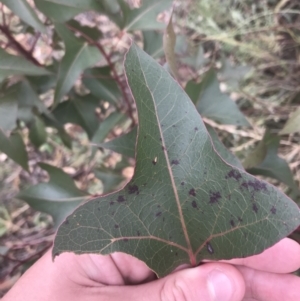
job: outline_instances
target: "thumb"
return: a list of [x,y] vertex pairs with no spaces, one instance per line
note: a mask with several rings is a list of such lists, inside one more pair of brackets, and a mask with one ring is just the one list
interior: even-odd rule
[[163,278],[144,284],[136,286],[119,287],[119,292],[115,287],[109,299],[110,300],[134,300],[157,301],[199,301],[240,301],[243,299],[245,291],[245,284],[242,276],[238,270],[229,264],[219,263],[208,263],[198,267],[181,270],[173,273]]

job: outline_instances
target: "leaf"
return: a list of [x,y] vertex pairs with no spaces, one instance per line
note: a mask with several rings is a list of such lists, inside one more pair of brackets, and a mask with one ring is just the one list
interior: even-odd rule
[[96,98],[89,94],[90,95],[82,96],[77,95],[75,99],[70,99],[59,104],[52,112],[55,118],[62,124],[71,123],[76,124],[82,127],[87,133],[90,139],[91,139],[98,128],[99,124],[99,121],[96,114],[96,109],[99,105],[99,101]]
[[20,17],[20,19],[37,30],[43,33],[46,33],[46,28],[36,15],[36,13],[31,7],[26,0],[1,0],[0,2],[1,2],[7,6],[13,13]]
[[[124,5],[122,6],[122,10],[124,17],[125,22],[121,28],[125,31],[146,30],[152,30],[161,29],[166,26],[162,23],[157,21],[158,14],[167,9],[169,9],[172,3],[172,0],[153,0],[151,1],[143,1],[141,7],[132,10],[124,9]],[[124,4],[124,0],[120,0],[119,3],[120,5]]]
[[10,137],[6,137],[4,133],[0,130],[0,151],[6,154],[7,156],[18,164],[27,171],[29,171],[28,162],[28,156],[27,154],[25,145],[20,134],[16,133],[11,134]]
[[108,169],[102,169],[104,170],[96,169],[98,170],[94,170],[93,172],[98,179],[100,179],[103,184],[103,193],[107,193],[112,191],[117,189],[116,188],[126,179],[121,175],[120,176],[120,172],[114,172]]
[[102,100],[110,102],[112,104],[118,104],[121,97],[121,94],[118,86],[115,80],[111,77],[110,73],[110,69],[106,67],[98,67],[89,69],[84,72],[83,80],[82,81],[92,94]]
[[30,75],[34,76],[45,75],[50,74],[50,72],[43,68],[37,66],[22,57],[9,54],[7,52],[0,48],[0,82],[7,77],[13,75]]
[[90,46],[86,43],[82,42],[76,38],[74,36],[65,26],[60,24],[56,24],[55,28],[64,41],[66,49],[66,51],[60,65],[54,99],[54,107],[59,103],[61,99],[71,88],[79,76],[86,68],[90,67],[98,62],[102,57],[100,53],[97,48]]
[[100,3],[96,3],[99,1],[93,0],[84,0],[86,1],[78,0],[34,0],[36,7],[48,17],[54,19],[54,20],[62,23],[67,21],[71,19],[77,15],[83,12],[93,10],[97,10],[101,7]]
[[263,139],[263,143],[264,143],[267,150],[266,155],[263,161],[259,164],[248,169],[248,172],[255,175],[261,175],[279,180],[280,182],[284,183],[292,189],[294,195],[299,195],[300,192],[298,186],[295,181],[292,173],[286,161],[278,156],[278,149],[280,141],[280,137],[269,133],[266,133]]
[[37,116],[35,116],[34,120],[30,126],[29,137],[31,141],[36,148],[38,148],[47,141],[47,133],[46,131],[44,122]]
[[135,128],[128,133],[109,141],[103,143],[99,143],[97,146],[114,151],[125,156],[133,158],[135,157],[135,146],[137,134],[137,128]]
[[207,130],[211,138],[215,149],[221,158],[227,163],[235,167],[239,168],[243,170],[244,168],[243,166],[237,157],[229,150],[228,150],[220,140],[214,129],[210,125],[206,124],[205,125]]
[[77,253],[96,253],[107,254],[120,251],[130,254],[142,260],[160,277],[169,273],[181,264],[188,263],[195,267],[202,259],[216,260],[243,257],[260,253],[293,231],[300,224],[300,211],[297,205],[275,187],[225,163],[214,150],[209,136],[201,119],[193,104],[178,84],[158,63],[133,44],[130,48],[125,61],[125,68],[129,84],[137,105],[139,125],[138,132],[135,173],[131,181],[121,190],[115,193],[93,199],[75,210],[59,228],[54,242],[53,257],[68,250]]
[[18,105],[16,100],[15,93],[9,93],[0,98],[0,130],[1,130],[5,133],[9,132],[15,128],[16,126],[18,107]]
[[143,31],[143,37],[144,47],[144,51],[154,58],[159,58],[163,56],[164,55],[163,44],[163,39],[161,33],[154,31]]
[[50,179],[48,183],[40,183],[25,190],[20,192],[16,197],[25,201],[34,209],[50,214],[53,218],[55,228],[65,219],[65,217],[69,214],[81,203],[90,197],[88,194],[78,189],[70,177],[60,169],[44,163],[39,163],[40,167],[46,171],[49,175]]
[[287,122],[284,127],[279,133],[280,135],[291,134],[300,131],[300,109],[299,107],[296,111],[291,114]]
[[165,30],[163,38],[163,45],[164,51],[166,58],[167,63],[170,70],[175,79],[179,78],[178,77],[177,67],[175,53],[176,35],[173,28],[173,23],[172,21],[173,13],[172,13],[168,24]]
[[240,126],[250,126],[247,120],[244,116],[240,111],[236,103],[231,100],[230,97],[220,91],[219,84],[215,73],[212,69],[208,72],[207,72],[201,83],[197,83],[193,81],[188,82],[185,90],[195,104],[197,109],[202,116],[209,118],[219,123],[224,124],[228,124]]
[[225,82],[232,90],[238,90],[242,81],[243,81],[246,75],[250,72],[252,68],[251,67],[246,65],[242,65],[232,66],[229,60],[230,59],[224,59],[222,68],[220,71],[220,80]]
[[255,149],[251,152],[249,154],[245,159],[243,163],[244,168],[247,169],[257,166],[261,163],[262,163],[266,156],[267,152],[267,145],[266,145],[264,140],[261,140]]
[[67,27],[71,29],[75,29],[79,32],[82,33],[90,38],[95,41],[99,40],[102,36],[102,34],[98,28],[96,27],[85,26],[80,24],[79,22],[73,19],[74,20],[70,20],[67,24]]

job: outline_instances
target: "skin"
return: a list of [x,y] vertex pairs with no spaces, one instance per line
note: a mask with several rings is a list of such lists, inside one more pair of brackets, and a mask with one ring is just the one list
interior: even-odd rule
[[294,241],[286,238],[281,241],[261,254],[246,258],[220,262],[209,262],[194,268],[181,267],[166,277],[157,279],[154,274],[144,263],[133,257],[122,253],[116,253],[106,256],[86,254],[82,255],[75,255],[71,253],[63,253],[52,262],[50,250],[41,259],[26,272],[2,300],[9,301],[29,300],[34,301],[62,300],[89,301],[125,301],[129,300],[150,301],[252,301],[293,301],[300,300],[300,277],[288,274],[300,268],[300,245]]

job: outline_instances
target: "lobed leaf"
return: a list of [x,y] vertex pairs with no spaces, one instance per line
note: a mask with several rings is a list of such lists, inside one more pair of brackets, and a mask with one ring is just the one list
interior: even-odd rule
[[164,276],[181,264],[187,263],[194,266],[204,259],[216,260],[243,257],[260,253],[293,231],[300,223],[299,207],[275,187],[248,174],[242,170],[225,163],[215,150],[202,120],[190,99],[164,68],[133,44],[127,53],[125,67],[128,82],[137,105],[139,123],[136,150],[136,165],[133,179],[121,191],[91,200],[74,211],[59,228],[54,243],[53,253],[54,257],[65,251],[71,251],[77,253],[94,253],[107,254],[119,251],[133,255],[142,260],[159,276]]

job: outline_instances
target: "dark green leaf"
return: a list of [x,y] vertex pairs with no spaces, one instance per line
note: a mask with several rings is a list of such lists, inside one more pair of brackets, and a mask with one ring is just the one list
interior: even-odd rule
[[16,94],[12,92],[7,94],[0,98],[0,130],[1,130],[5,133],[9,132],[15,128],[16,126],[17,114],[18,110],[18,106],[16,98]]
[[57,121],[61,124],[72,123],[76,124],[82,127],[87,133],[91,139],[98,127],[99,123],[95,110],[99,106],[99,102],[96,98],[89,94],[85,96],[76,96],[76,98],[62,102],[52,112]]
[[235,102],[230,99],[230,97],[220,91],[219,83],[215,73],[212,69],[208,72],[207,72],[201,83],[197,83],[189,80],[185,90],[195,104],[199,113],[203,116],[211,119],[219,123],[224,124],[229,124],[241,126],[250,126],[247,120],[241,112]]
[[27,171],[29,171],[28,164],[28,158],[26,148],[23,141],[21,136],[17,133],[14,133],[9,136],[11,137],[6,137],[4,133],[0,130],[0,151],[4,153],[10,158],[25,169]]
[[257,166],[261,163],[262,163],[266,156],[267,152],[267,145],[266,145],[264,140],[260,141],[256,148],[251,152],[249,154],[244,160],[243,165],[245,169],[249,169],[253,167]]
[[121,94],[118,86],[115,80],[111,77],[110,73],[110,69],[106,67],[97,68],[89,69],[85,71],[83,77],[83,81],[84,85],[89,89],[92,94],[102,100],[110,102],[112,104],[118,104],[121,97]]
[[74,20],[70,20],[67,24],[67,27],[71,29],[77,29],[75,30],[81,33],[95,41],[99,40],[102,35],[99,29],[95,27],[91,27],[82,25],[77,21],[73,19]]
[[78,189],[70,177],[60,169],[44,163],[39,163],[40,167],[48,173],[50,178],[49,182],[38,184],[20,192],[17,197],[27,202],[34,209],[50,214],[53,218],[54,223],[56,228],[63,220],[69,214],[81,203],[90,197],[88,194]]
[[261,175],[273,178],[278,180],[284,183],[292,189],[295,196],[299,194],[299,189],[293,177],[293,175],[286,161],[278,156],[278,149],[280,141],[280,137],[267,133],[264,137],[263,142],[267,150],[266,155],[264,159],[261,163],[254,167],[248,169],[248,172],[255,175]]
[[66,51],[60,65],[54,99],[54,107],[58,104],[63,96],[69,91],[77,79],[80,75],[86,68],[90,67],[100,61],[102,57],[98,49],[78,40],[65,26],[60,24],[55,24],[56,31],[57,31],[64,41],[66,47]]
[[36,76],[50,74],[50,72],[43,68],[39,67],[22,57],[9,54],[7,52],[0,48],[0,82],[7,77],[11,75],[29,75]]
[[4,3],[12,12],[20,17],[20,19],[34,28],[38,31],[43,32],[41,33],[46,33],[46,29],[42,22],[40,21],[35,12],[31,7],[26,0],[0,0],[0,2]]
[[135,156],[135,147],[137,132],[137,128],[132,129],[130,132],[112,140],[103,143],[99,143],[98,146],[103,148],[108,149],[128,157],[134,158]]
[[211,140],[201,119],[193,104],[178,84],[164,69],[135,45],[132,45],[126,57],[125,66],[128,81],[137,105],[139,125],[138,132],[135,173],[131,181],[121,191],[88,201],[65,220],[59,229],[54,244],[53,253],[54,257],[64,251],[72,251],[76,253],[96,253],[107,254],[119,251],[128,253],[146,262],[148,266],[160,276],[166,275],[181,264],[188,263],[195,267],[202,259],[215,260],[249,256],[263,251],[293,231],[300,223],[300,211],[297,205],[272,185],[257,179],[243,171],[225,163],[214,150]]
[[34,146],[38,148],[47,141],[47,134],[44,123],[39,117],[35,116],[34,120],[30,126],[29,137]]
[[95,10],[99,9],[101,7],[97,0],[83,0],[85,1],[79,0],[34,0],[36,7],[48,17],[54,19],[54,20],[62,23],[67,21],[79,14],[86,11]]
[[103,169],[103,170],[98,169],[93,171],[95,175],[98,179],[100,179],[103,184],[103,193],[108,193],[113,191],[117,189],[117,188],[125,179],[121,174],[120,176],[120,172],[115,172],[111,170],[107,169]]
[[143,37],[144,47],[144,51],[154,58],[159,58],[163,56],[164,55],[163,46],[163,38],[161,33],[154,31],[143,31]]
[[[164,23],[158,22],[157,19],[158,14],[167,9],[169,9],[172,3],[172,0],[153,0],[151,1],[143,1],[141,6],[137,9],[127,10],[129,9],[124,9],[124,5],[122,8],[122,13],[123,11],[125,21],[122,28],[124,31],[147,30],[161,29],[165,27]],[[120,4],[124,3],[124,0],[119,1]]]

